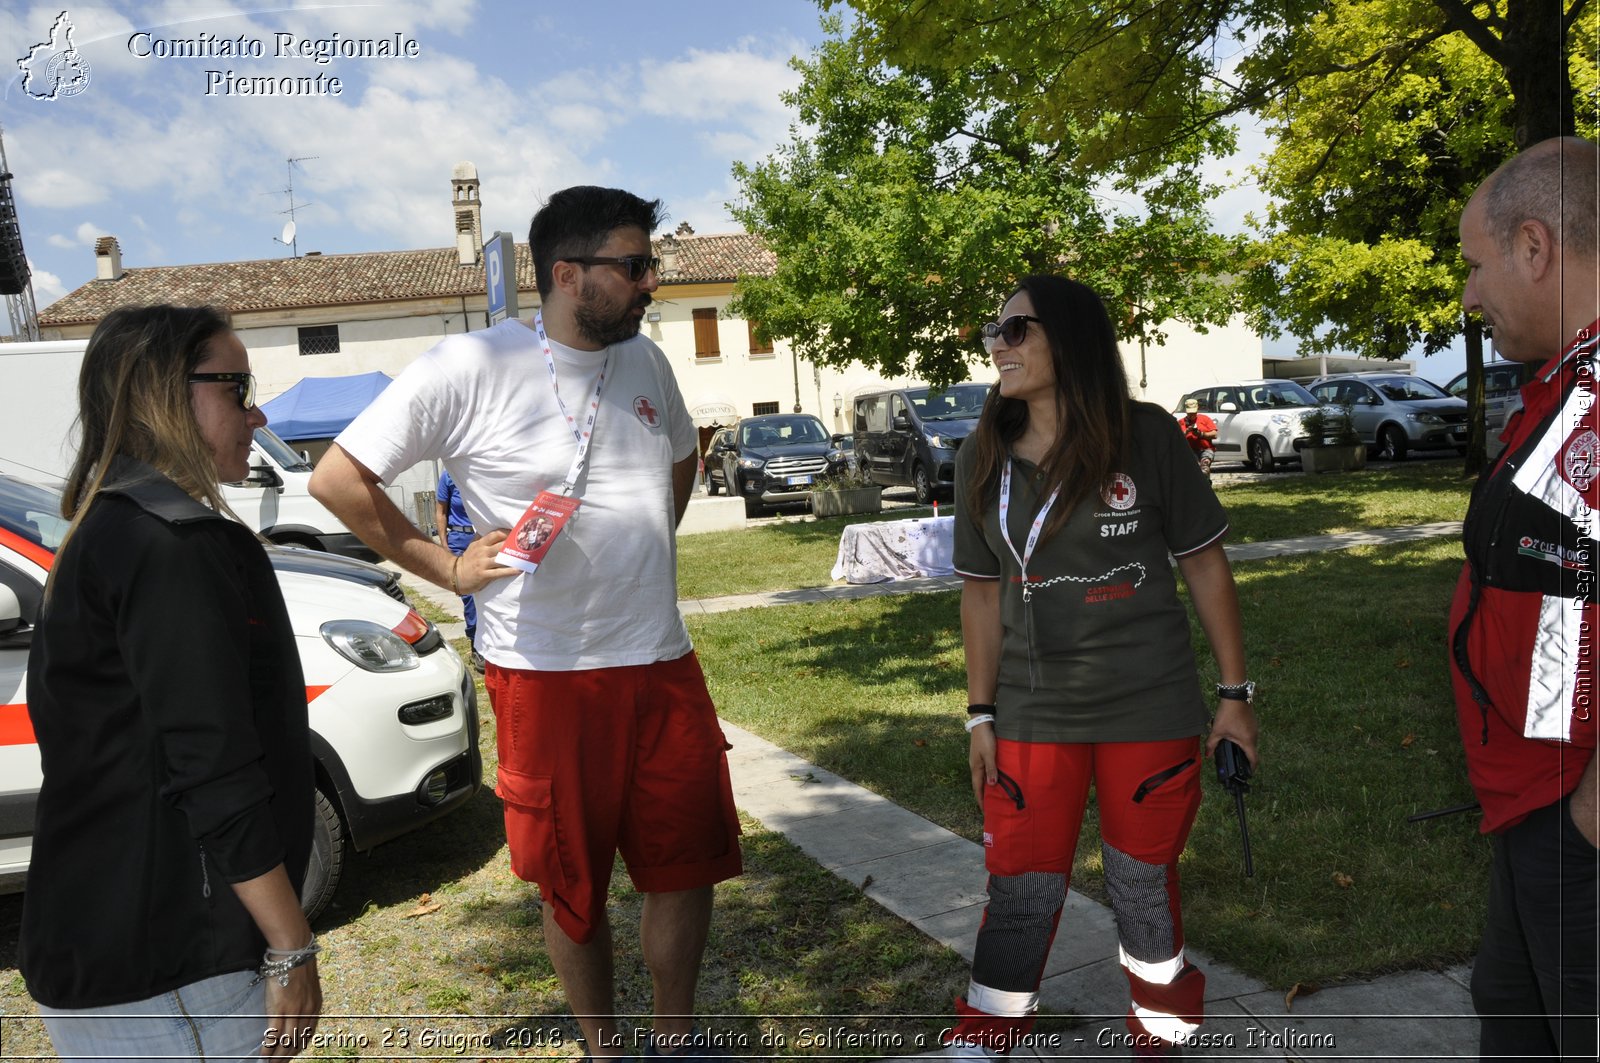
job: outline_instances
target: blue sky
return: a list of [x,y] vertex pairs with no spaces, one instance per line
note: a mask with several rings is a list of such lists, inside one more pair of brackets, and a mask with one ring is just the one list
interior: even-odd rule
[[[0,119],[40,307],[94,276],[92,246],[97,235],[115,235],[130,266],[272,257],[288,251],[273,241],[286,220],[287,158],[313,156],[294,168],[299,248],[330,253],[451,245],[449,180],[457,161],[474,161],[482,181],[485,228],[523,234],[541,196],[574,183],[615,184],[665,199],[672,220],[708,233],[735,229],[722,205],[736,194],[731,163],[765,156],[785,136],[791,118],[777,97],[798,80],[786,63],[821,39],[818,8],[807,0],[696,0],[668,5],[595,0],[563,4],[460,0],[263,8],[177,0],[167,3],[105,3],[67,6],[77,48],[89,65],[89,84],[75,97],[31,99],[15,75],[4,85]],[[326,64],[274,56],[279,32],[298,39],[406,37],[417,41],[417,58],[336,58]],[[339,77],[342,94],[290,98],[208,94],[208,70],[233,71],[238,77]],[[0,49],[10,73],[32,45],[47,39],[63,0],[0,11]],[[201,37],[261,40],[264,57],[180,58],[155,54],[157,41]]]
[[[724,206],[737,195],[731,164],[761,160],[786,138],[794,117],[778,97],[799,81],[788,60],[821,42],[821,14],[814,0],[682,0],[674,5],[627,0],[400,0],[362,4],[300,3],[268,7],[203,0],[77,4],[65,7],[90,76],[79,94],[38,100],[25,91],[16,62],[48,37],[65,0],[9,4],[0,14],[0,121],[40,308],[95,276],[92,246],[99,235],[117,236],[128,267],[281,256],[289,158],[308,157],[293,168],[299,250],[333,253],[445,246],[454,242],[448,186],[454,164],[471,160],[481,176],[484,228],[523,235],[541,197],[574,183],[614,184],[665,200],[671,228],[686,221],[702,234],[736,229]],[[415,58],[334,58],[328,63],[277,54],[280,33],[295,40],[415,40]],[[1214,167],[1214,177],[1239,183],[1213,206],[1219,227],[1238,232],[1244,213],[1264,205],[1243,171],[1265,144],[1258,133],[1244,134],[1239,157]],[[206,72],[243,78],[340,78],[341,94],[262,97],[225,93]],[[258,41],[264,56],[183,58],[152,53],[190,41]],[[1441,382],[1460,369],[1459,353],[1422,362],[1424,375]],[[1292,353],[1292,340],[1268,343],[1271,353]]]

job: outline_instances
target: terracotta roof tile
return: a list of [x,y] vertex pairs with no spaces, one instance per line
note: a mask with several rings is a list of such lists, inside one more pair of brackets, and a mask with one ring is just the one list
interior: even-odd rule
[[[482,265],[461,266],[454,247],[421,250],[363,253],[157,267],[130,267],[115,281],[92,280],[48,306],[38,315],[41,327],[96,323],[113,309],[169,303],[213,305],[230,313],[474,295],[485,290]],[[663,284],[731,281],[745,273],[772,273],[777,260],[758,238],[747,234],[677,237],[677,272]],[[519,289],[534,290],[532,262],[525,244],[515,246]]]

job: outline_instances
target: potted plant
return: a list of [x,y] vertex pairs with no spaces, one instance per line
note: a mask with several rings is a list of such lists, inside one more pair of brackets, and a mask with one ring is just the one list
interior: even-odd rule
[[871,482],[867,475],[857,470],[846,469],[817,478],[813,484],[810,496],[812,514],[818,518],[863,513],[876,513],[882,510],[882,487]]
[[1320,406],[1302,417],[1302,425],[1308,439],[1300,454],[1303,470],[1308,474],[1357,470],[1365,468],[1367,452],[1353,426],[1354,411],[1350,404],[1346,402],[1337,413]]

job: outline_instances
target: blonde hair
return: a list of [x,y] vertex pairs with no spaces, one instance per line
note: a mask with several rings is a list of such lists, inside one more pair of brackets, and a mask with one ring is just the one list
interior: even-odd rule
[[214,456],[195,419],[187,378],[204,359],[209,342],[231,330],[227,316],[212,307],[157,306],[119,309],[107,315],[92,334],[84,356],[78,384],[80,448],[68,475],[62,499],[62,515],[71,522],[58,549],[58,555],[78,529],[96,497],[107,487],[113,461],[120,456],[142,461],[162,473],[195,499],[232,518],[233,514],[220,493]]

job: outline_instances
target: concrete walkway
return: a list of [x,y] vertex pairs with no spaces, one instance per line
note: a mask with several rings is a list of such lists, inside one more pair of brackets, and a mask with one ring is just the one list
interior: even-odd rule
[[[900,917],[970,961],[986,898],[982,847],[731,724],[724,723],[736,798],[741,809]],[[1471,1007],[1466,966],[1439,972],[1409,972],[1365,982],[1326,987],[1286,1005],[1283,992],[1189,950],[1207,976],[1206,1044],[1189,1049],[1190,1058],[1293,1060],[1459,1060],[1476,1058],[1477,1024]],[[1070,892],[1041,989],[1042,1012],[1069,1017],[1074,1026],[1014,1052],[1014,1057],[1127,1058],[1117,1038],[1124,1033],[1128,986],[1118,964],[1115,922],[1108,908]],[[960,579],[951,577],[858,586],[840,585],[680,602],[684,615],[872,596],[959,589]],[[1248,560],[1459,535],[1461,524],[1452,522],[1228,546],[1231,559]],[[414,581],[407,587],[449,610],[459,610],[457,598]]]

